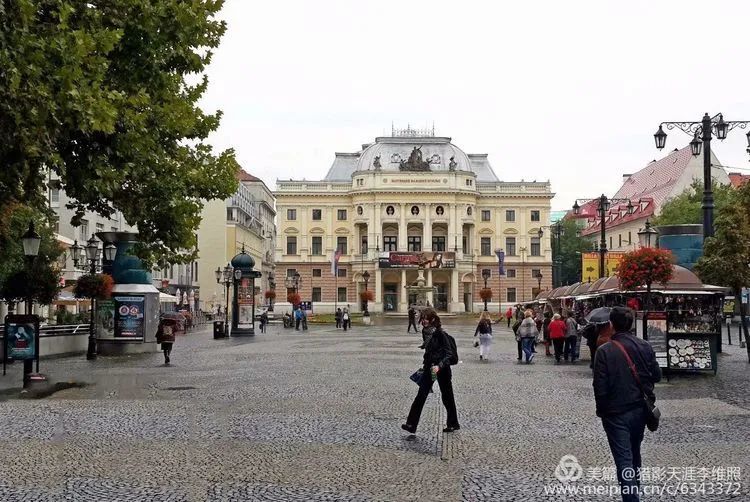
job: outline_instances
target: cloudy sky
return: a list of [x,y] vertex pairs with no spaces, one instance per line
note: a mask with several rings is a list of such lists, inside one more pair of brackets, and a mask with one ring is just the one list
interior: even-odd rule
[[[468,153],[487,153],[500,180],[550,180],[556,194],[553,209],[569,208],[575,198],[615,193],[624,172],[634,172],[659,155],[652,136],[661,120],[699,120],[704,112],[723,112],[727,120],[750,120],[750,39],[747,35],[750,3],[745,0],[711,2],[686,0],[664,1],[478,1],[406,0],[288,1],[227,0],[222,16],[229,28],[208,72],[211,84],[202,105],[208,110],[224,110],[222,128],[210,139],[217,148],[235,147],[241,165],[274,188],[276,179],[321,179],[327,172],[336,151],[353,151],[395,126],[428,126],[434,122],[437,134],[447,136]],[[714,147],[722,163],[750,173],[744,130],[736,129],[725,142]],[[684,146],[690,139],[679,131],[670,133],[666,149]]]

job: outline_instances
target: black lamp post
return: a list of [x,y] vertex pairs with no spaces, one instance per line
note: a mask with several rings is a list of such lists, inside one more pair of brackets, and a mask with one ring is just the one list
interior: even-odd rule
[[[96,300],[92,297],[90,300],[90,320],[88,345],[86,357],[88,360],[92,360],[96,359],[97,355],[95,328],[95,310]],[[93,234],[84,248],[87,261],[88,261],[90,274],[96,274],[97,268],[97,264],[100,254],[100,249],[96,238]]]
[[543,274],[540,272],[537,276],[538,286],[537,290],[538,289],[537,293],[538,295],[541,291],[541,283],[543,278]]
[[[703,148],[704,160],[704,190],[702,203],[703,215],[703,238],[712,237],[714,232],[713,223],[713,216],[714,202],[712,186],[711,165],[711,141],[713,136],[722,141],[726,138],[728,132],[737,127],[744,129],[750,125],[750,121],[724,121],[722,113],[720,113],[711,118],[706,112],[700,122],[662,122],[654,136],[656,147],[660,150],[665,147],[667,135],[663,129],[663,125],[670,129],[678,128],[693,138],[690,145],[692,155],[697,157]],[[747,135],[748,146],[747,151],[750,155],[750,131]]]
[[[370,277],[370,273],[366,270],[362,275],[363,278],[365,283],[365,291],[367,294],[368,290],[368,285]],[[365,316],[369,316],[368,305],[368,299],[366,294],[364,302],[364,310],[363,315]]]
[[[40,235],[35,231],[34,222],[30,221],[28,229],[22,237],[22,245],[29,269],[31,271],[31,266],[38,255],[41,241]],[[26,385],[32,372],[33,366],[33,361],[24,359],[24,386]],[[32,314],[33,299],[30,295],[26,300],[26,314]],[[37,355],[37,372],[38,370],[38,353]]]
[[555,257],[553,260],[553,281],[552,279],[553,288],[557,286],[561,283],[561,275],[562,263],[560,255],[561,251],[561,237],[563,234],[563,230],[562,221],[559,221],[551,227],[555,240]]
[[225,287],[225,313],[224,336],[228,336],[228,317],[229,295],[229,288],[232,283],[233,273],[233,269],[228,263],[227,266],[222,269],[218,267],[215,272],[217,284],[223,284]]
[[[486,291],[487,287],[487,282],[490,277],[490,273],[489,269],[483,269],[482,274],[482,276],[484,280],[484,288]],[[488,311],[487,304],[487,299],[485,294],[484,305],[484,311]]]
[[606,236],[606,217],[612,202],[617,204],[627,202],[627,214],[633,214],[634,208],[630,199],[609,199],[606,195],[602,194],[601,196],[595,199],[578,199],[574,202],[573,211],[575,215],[579,215],[581,206],[577,203],[580,201],[586,203],[594,201],[598,201],[597,208],[597,213],[600,219],[600,229],[601,239],[599,249],[599,278],[605,277],[605,260],[607,251]]
[[[638,232],[638,236],[641,247],[652,248],[656,243],[656,239],[659,233],[654,229],[652,228],[649,219],[645,223],[645,227]],[[644,340],[648,340],[647,324],[648,316],[651,304],[651,282],[649,281],[646,285],[646,294],[644,303],[643,328],[643,336]]]

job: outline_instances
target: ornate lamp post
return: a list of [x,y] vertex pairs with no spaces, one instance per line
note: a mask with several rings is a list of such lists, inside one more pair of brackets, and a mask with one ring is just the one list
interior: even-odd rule
[[[486,291],[487,287],[487,282],[490,277],[490,273],[489,269],[485,269],[482,271],[482,275],[484,282],[484,288]],[[484,304],[484,311],[488,311],[487,304],[487,299],[485,295]]]
[[538,286],[538,290],[537,294],[539,294],[541,291],[541,283],[543,278],[543,274],[540,272],[537,276]]
[[225,315],[224,330],[225,336],[228,336],[228,317],[229,295],[229,288],[232,283],[233,273],[233,269],[228,263],[223,270],[219,267],[216,269],[215,273],[217,284],[223,284],[225,287]]
[[[663,125],[669,130],[677,128],[693,137],[690,146],[692,155],[697,157],[703,148],[704,160],[704,190],[702,203],[703,215],[703,238],[712,237],[714,232],[713,218],[714,201],[712,187],[711,164],[711,141],[713,136],[722,141],[726,138],[728,132],[737,127],[744,129],[749,125],[750,121],[724,121],[722,113],[720,113],[711,118],[706,112],[700,122],[662,122],[654,136],[656,148],[660,150],[665,147],[667,135],[663,129]],[[747,151],[750,155],[750,131],[747,135],[748,147]]]
[[[41,241],[40,235],[35,231],[34,222],[30,221],[28,229],[22,237],[22,245],[29,269],[31,271],[31,266],[38,255]],[[24,359],[24,387],[28,381],[33,369],[33,360]],[[26,300],[26,314],[32,314],[32,309],[33,299],[30,295]],[[38,357],[37,359],[37,372],[38,370]]]
[[645,227],[638,232],[639,243],[641,247],[647,247],[649,248],[655,246],[657,237],[658,237],[658,232],[652,228],[650,221],[647,219],[645,223]]
[[605,277],[605,260],[607,251],[606,236],[606,217],[612,202],[617,204],[627,202],[627,214],[633,214],[634,208],[630,199],[610,199],[603,194],[599,197],[594,199],[578,199],[574,202],[573,209],[574,214],[579,215],[581,206],[577,203],[580,201],[585,204],[593,201],[597,201],[597,213],[600,219],[600,227],[601,239],[599,249],[599,278]]
[[[99,247],[99,241],[93,233],[91,237],[87,242],[85,246],[81,247],[75,242],[73,247],[74,259],[74,266],[78,267],[78,260],[75,255],[81,248],[85,254],[85,258],[88,262],[89,272],[92,275],[103,269],[105,264],[110,264],[114,261],[117,249],[115,245],[111,243],[103,244],[102,248]],[[90,327],[87,351],[87,360],[93,360],[97,358],[97,348],[95,328],[96,298],[90,298]],[[103,249],[104,252],[102,261],[100,265],[100,258]]]

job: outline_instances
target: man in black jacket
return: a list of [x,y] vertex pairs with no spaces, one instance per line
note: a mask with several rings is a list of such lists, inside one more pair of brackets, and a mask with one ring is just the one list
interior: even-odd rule
[[418,391],[410,410],[406,423],[400,427],[411,433],[415,433],[418,425],[423,407],[434,383],[432,376],[435,372],[447,416],[446,425],[442,432],[451,432],[460,429],[452,385],[452,376],[450,361],[454,357],[454,352],[445,332],[442,328],[439,317],[434,309],[428,308],[422,312],[420,320],[424,328],[423,334],[425,349],[423,360],[423,372]]
[[[649,343],[630,334],[634,318],[632,310],[622,307],[614,307],[610,314],[610,321],[615,332],[610,341],[599,347],[595,354],[593,383],[596,406],[596,414],[601,418],[616,465],[618,480],[622,489],[622,502],[640,501],[638,492],[639,482],[637,474],[641,466],[641,443],[643,439],[647,415],[643,392],[654,401],[654,384],[661,380],[661,373],[653,350]],[[619,346],[615,342],[619,342],[628,354],[636,368],[643,390],[636,381],[625,356]]]

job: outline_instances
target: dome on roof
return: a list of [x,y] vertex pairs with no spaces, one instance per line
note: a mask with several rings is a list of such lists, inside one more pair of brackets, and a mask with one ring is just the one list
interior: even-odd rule
[[233,257],[231,261],[231,267],[243,270],[253,269],[255,265],[255,260],[248,254],[243,249],[242,252]]
[[464,151],[452,144],[450,138],[444,137],[377,137],[375,143],[367,147],[361,154],[357,163],[356,171],[363,171],[380,169],[384,170],[433,171],[446,171],[453,170],[474,172],[470,158]]

